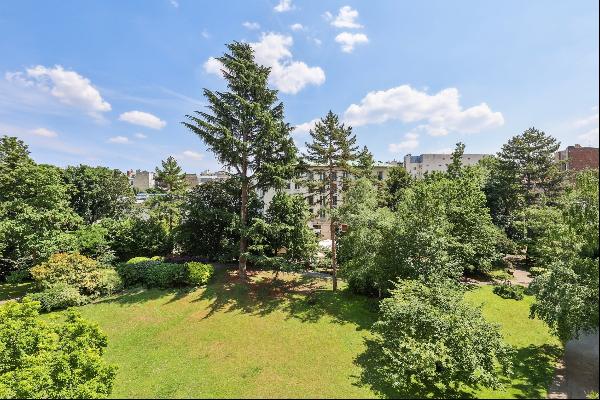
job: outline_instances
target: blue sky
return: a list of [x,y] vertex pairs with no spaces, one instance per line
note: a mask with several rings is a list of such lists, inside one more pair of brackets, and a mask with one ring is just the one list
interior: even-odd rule
[[557,137],[565,145],[576,143],[598,145],[598,3],[594,1],[424,1],[318,1],[280,0],[203,2],[190,0],[56,1],[3,0],[0,4],[0,134],[17,135],[27,142],[36,161],[64,166],[82,163],[126,169],[151,169],[168,156],[173,154],[190,173],[219,167],[201,141],[179,124],[185,115],[205,106],[201,88],[223,89],[214,57],[222,54],[226,43],[237,39],[252,43],[259,61],[273,68],[271,85],[279,89],[288,122],[299,127],[293,137],[302,149],[312,122],[331,109],[352,125],[360,143],[369,146],[378,160],[401,159],[404,154],[449,151],[458,140],[466,143],[468,153],[495,153],[507,139],[533,125]]

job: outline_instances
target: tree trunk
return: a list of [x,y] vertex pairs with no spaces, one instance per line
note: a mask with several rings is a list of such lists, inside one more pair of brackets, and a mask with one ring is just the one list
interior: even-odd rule
[[242,182],[241,205],[240,215],[241,219],[241,233],[239,251],[240,251],[239,260],[239,275],[241,279],[246,279],[246,264],[247,258],[245,254],[247,250],[247,238],[246,234],[247,218],[247,209],[249,186],[246,178],[242,178]]
[[335,221],[333,215],[333,207],[334,193],[335,191],[333,186],[335,183],[333,179],[333,167],[330,163],[329,180],[329,187],[330,191],[329,195],[330,199],[329,200],[330,216],[331,220],[330,227],[330,235],[332,244],[331,253],[331,257],[333,280],[333,291],[335,292],[337,289],[337,266],[336,243],[336,236]]

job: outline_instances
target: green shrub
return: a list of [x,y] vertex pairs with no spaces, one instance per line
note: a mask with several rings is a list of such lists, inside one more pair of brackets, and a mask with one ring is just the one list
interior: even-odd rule
[[117,367],[106,363],[102,356],[107,345],[107,337],[96,325],[86,321],[74,313],[68,313],[65,320],[55,321],[48,321],[39,317],[40,304],[27,298],[20,302],[10,301],[0,306],[0,374],[0,398],[107,398],[111,393]]
[[186,283],[195,286],[199,286],[207,284],[210,279],[214,273],[214,268],[212,265],[198,262],[189,262],[185,264],[186,272]]
[[89,296],[95,297],[107,295],[111,295],[124,287],[123,282],[119,274],[115,269],[109,268],[103,268],[91,272],[82,283],[81,290]]
[[493,292],[494,293],[499,296],[506,299],[522,300],[524,296],[525,288],[521,286],[517,285],[513,285],[508,281],[494,287]]
[[59,282],[48,287],[41,292],[31,294],[27,296],[31,299],[40,302],[42,309],[49,312],[50,311],[86,304],[90,300],[85,296],[81,295],[77,287],[75,287],[63,282]]
[[546,268],[538,267],[531,267],[529,270],[529,272],[530,276],[535,277],[541,275],[547,271],[547,269]]
[[180,286],[186,284],[186,268],[184,264],[167,263],[145,257],[135,257],[124,263],[117,265],[117,271],[126,286],[143,285],[147,287],[153,287],[164,288]]
[[148,287],[167,288],[181,286],[186,283],[186,270],[185,265],[172,263],[155,262],[149,265],[144,272],[144,284]]
[[18,270],[12,271],[7,274],[5,279],[7,283],[15,284],[22,283],[26,281],[30,278],[30,275],[29,270],[25,269],[22,269]]
[[40,289],[45,289],[57,283],[64,283],[79,288],[82,286],[82,282],[87,279],[88,274],[100,268],[100,264],[96,261],[83,255],[77,254],[58,253],[52,255],[47,261],[33,267],[30,271],[32,277]]

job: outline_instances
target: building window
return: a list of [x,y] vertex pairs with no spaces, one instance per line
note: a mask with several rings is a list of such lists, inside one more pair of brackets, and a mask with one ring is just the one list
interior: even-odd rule
[[300,189],[301,187],[301,186],[300,182],[295,182],[295,189]]
[[319,224],[314,224],[313,227],[315,229],[321,229],[321,225]]
[[383,171],[378,171],[377,175],[378,179],[379,180],[383,180]]
[[312,195],[308,197],[308,202],[310,206],[314,205],[314,195],[313,197]]
[[333,196],[333,206],[337,206],[337,202],[338,202],[337,196]]
[[291,185],[289,181],[286,183],[286,189],[290,189],[291,187]]

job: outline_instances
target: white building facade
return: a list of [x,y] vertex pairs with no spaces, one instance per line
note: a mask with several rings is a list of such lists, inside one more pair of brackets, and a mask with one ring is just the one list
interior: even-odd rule
[[[449,164],[452,162],[452,154],[422,154],[418,156],[412,156],[411,154],[407,154],[404,158],[404,168],[410,173],[413,178],[423,178],[426,173],[439,172],[446,172]],[[481,160],[490,155],[486,154],[463,154],[462,159],[462,165],[469,166],[475,165]]]

